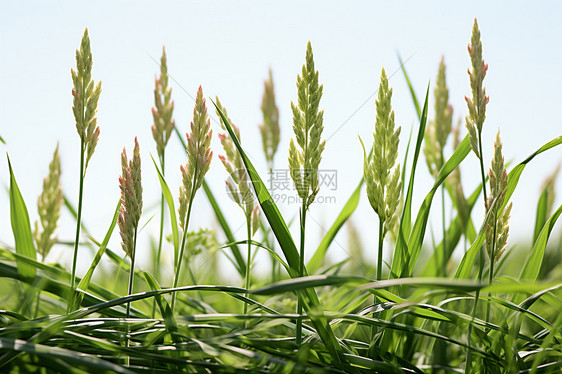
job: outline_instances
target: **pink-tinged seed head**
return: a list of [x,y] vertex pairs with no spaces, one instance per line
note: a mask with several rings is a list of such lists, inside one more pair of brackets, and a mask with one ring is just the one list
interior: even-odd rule
[[218,137],[221,142],[225,139],[225,135],[220,133],[219,132]]

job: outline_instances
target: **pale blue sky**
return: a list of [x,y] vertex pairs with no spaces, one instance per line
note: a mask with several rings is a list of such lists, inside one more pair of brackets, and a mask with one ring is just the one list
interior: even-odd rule
[[[283,136],[276,159],[276,168],[287,168],[287,151],[291,130],[290,101],[296,98],[295,80],[304,61],[306,42],[311,40],[324,95],[320,106],[325,110],[325,136],[328,140],[321,168],[338,170],[338,189],[323,194],[336,197],[336,203],[312,205],[307,246],[314,249],[324,228],[328,227],[358,182],[362,171],[362,154],[357,135],[370,142],[374,124],[374,97],[361,106],[377,90],[381,67],[391,76],[398,68],[397,54],[408,60],[406,66],[418,94],[422,96],[429,81],[434,81],[440,56],[444,55],[455,120],[466,115],[465,95],[469,95],[467,46],[474,17],[478,17],[488,71],[485,83],[490,99],[483,133],[485,162],[489,165],[495,132],[500,127],[506,160],[520,161],[546,142],[561,134],[562,74],[562,3],[544,0],[540,5],[517,1],[485,2],[388,2],[294,1],[271,3],[259,1],[137,2],[32,2],[4,2],[0,16],[0,134],[9,144],[0,147],[9,153],[32,220],[36,219],[36,200],[54,148],[60,141],[64,189],[73,202],[77,200],[79,140],[71,111],[71,68],[75,66],[74,54],[85,27],[89,29],[94,59],[93,78],[103,82],[98,117],[101,132],[100,141],[86,177],[84,221],[96,237],[101,238],[109,224],[118,195],[119,156],[124,145],[131,153],[134,136],[138,136],[142,149],[146,220],[154,214],[160,191],[148,154],[156,152],[150,129],[154,82],[162,47],[166,45],[177,123],[182,132],[187,131],[193,108],[193,97],[200,83],[207,97],[218,95],[235,123],[242,129],[242,142],[266,180],[265,165],[257,126],[261,121],[260,101],[268,68],[272,67]],[[533,161],[523,174],[519,188],[513,196],[512,237],[527,240],[533,228],[536,203],[542,181],[562,159],[562,150],[555,149]],[[404,79],[399,72],[390,78],[397,124],[402,126],[402,151],[416,117]],[[225,171],[216,157],[207,178],[234,228],[244,224],[243,215],[224,193]],[[369,259],[375,260],[377,218],[364,195],[361,206],[353,217],[361,231]],[[175,137],[171,139],[167,154],[167,173],[172,191],[177,194],[180,164],[186,161]],[[193,227],[206,227],[215,224],[203,192],[198,193]],[[472,153],[462,167],[465,190],[470,191],[479,182],[479,168]],[[415,210],[433,183],[422,163],[416,181]],[[9,206],[6,194],[0,200],[1,241],[13,243],[9,225]],[[75,228],[66,212],[61,221],[60,239],[71,240]],[[297,205],[279,204],[287,220],[298,216]],[[0,162],[0,181],[5,187],[9,182],[7,162]],[[157,233],[157,218],[143,232],[146,238]],[[334,257],[343,257],[343,249],[336,245],[329,252]],[[477,226],[481,221],[481,208],[472,213]],[[120,252],[117,232],[112,239],[112,248]],[[213,143],[215,155],[223,153],[216,138]],[[432,227],[437,236],[441,229],[437,219]],[[60,260],[70,264],[70,251]],[[345,234],[336,239],[345,248]],[[432,211],[441,211],[438,199]],[[214,134],[221,131],[213,122]]]

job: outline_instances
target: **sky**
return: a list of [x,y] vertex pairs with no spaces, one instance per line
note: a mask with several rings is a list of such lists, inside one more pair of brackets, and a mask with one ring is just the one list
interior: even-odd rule
[[[163,45],[166,49],[176,125],[185,134],[192,118],[195,93],[200,84],[207,99],[218,96],[241,131],[242,144],[265,180],[269,179],[257,124],[263,122],[260,107],[264,81],[271,67],[280,114],[281,140],[274,168],[286,171],[289,140],[292,134],[291,100],[296,101],[296,78],[304,62],[307,41],[311,41],[320,82],[325,86],[320,108],[324,109],[324,137],[327,141],[320,168],[336,175],[338,185],[324,187],[308,215],[307,248],[314,249],[361,179],[363,155],[358,136],[370,144],[374,130],[375,100],[382,67],[387,71],[393,91],[392,103],[397,123],[402,129],[399,160],[403,159],[409,132],[419,122],[397,58],[401,56],[421,101],[430,83],[430,115],[433,119],[433,86],[439,61],[444,57],[454,122],[467,114],[465,95],[471,95],[467,72],[470,62],[467,50],[474,18],[478,19],[483,45],[483,56],[489,67],[484,85],[490,98],[483,133],[484,162],[489,168],[496,131],[500,128],[506,162],[519,163],[546,142],[562,134],[560,106],[562,102],[561,2],[545,1],[539,5],[521,1],[428,2],[334,1],[280,2],[244,1],[84,2],[4,2],[0,16],[0,134],[7,144],[0,146],[9,155],[32,221],[37,219],[36,202],[54,150],[58,141],[62,162],[62,184],[66,195],[75,205],[78,199],[79,139],[73,118],[70,69],[75,67],[75,54],[86,26],[89,31],[93,55],[93,79],[102,81],[102,92],[98,107],[99,143],[87,171],[84,194],[84,222],[94,236],[100,240],[108,228],[119,194],[120,154],[124,146],[131,155],[135,135],[141,144],[145,211],[141,223],[140,267],[149,265],[148,242],[158,231],[157,207],[161,193],[150,155],[157,155],[151,132],[154,82]],[[530,162],[512,198],[511,243],[529,244],[541,183],[562,160],[562,149],[556,148]],[[227,174],[216,156],[224,153],[215,134],[212,146],[215,154],[207,180],[240,240],[244,239],[244,214],[226,195],[224,184]],[[375,262],[378,220],[363,191],[360,205],[352,218],[361,235],[367,260]],[[172,192],[177,196],[180,180],[179,166],[187,160],[176,138],[172,137],[166,152],[166,176]],[[218,227],[202,190],[196,196],[191,228]],[[433,182],[423,162],[416,173],[413,208],[416,212]],[[471,152],[461,167],[465,191],[472,191],[480,181],[477,159]],[[12,246],[8,193],[0,195],[0,241]],[[440,199],[435,200],[425,241],[440,238]],[[63,212],[58,233],[60,241],[72,241],[75,225],[67,212]],[[328,252],[331,259],[342,259],[349,253],[345,229]],[[73,258],[69,247],[56,246],[51,259],[69,266]],[[298,220],[298,203],[278,201],[286,221]],[[6,160],[0,163],[0,182],[6,192],[10,179]],[[484,214],[481,200],[471,216],[478,227]],[[213,110],[209,110],[214,134],[222,132]],[[109,246],[120,254],[119,235],[115,231]],[[80,259],[81,269],[90,263],[88,251]],[[297,239],[298,225],[292,224],[291,229]],[[268,266],[263,257],[255,267]],[[447,215],[451,214],[450,202],[446,202]],[[445,154],[451,154],[451,141]]]

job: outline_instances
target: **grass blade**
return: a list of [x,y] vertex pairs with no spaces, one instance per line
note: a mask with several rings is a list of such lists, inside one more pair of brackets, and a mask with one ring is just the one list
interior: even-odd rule
[[360,196],[361,188],[364,182],[362,177],[360,182],[338,215],[336,219],[328,231],[327,231],[315,252],[307,264],[307,268],[310,273],[314,273],[321,265],[328,249],[338,232],[343,225],[355,210],[358,205]]
[[403,211],[401,216],[399,232],[392,263],[391,270],[391,276],[401,276],[405,274],[406,264],[409,262],[407,258],[409,253],[408,245],[405,238],[410,237],[412,199],[414,184],[414,179],[417,162],[421,151],[421,147],[424,137],[427,118],[429,91],[429,84],[428,84],[422,115],[420,121],[413,162]]
[[545,144],[532,154],[523,161],[513,168],[511,172],[508,175],[508,181],[503,205],[500,207],[500,211],[503,211],[515,189],[517,186],[520,177],[525,167],[533,158],[546,151],[561,144],[562,144],[562,136],[559,136]]
[[520,280],[526,280],[535,281],[539,273],[544,256],[546,246],[554,225],[562,212],[562,206],[561,204],[554,213],[548,220],[542,229],[526,261],[520,276]]
[[[7,155],[10,175],[10,212],[11,224],[15,242],[15,249],[17,254],[36,260],[36,251],[34,245],[29,216],[27,208],[16,181],[9,157]],[[18,270],[22,277],[29,278],[35,277],[36,273],[36,268],[17,260]]]
[[[234,236],[215,198],[205,180],[204,180],[202,185],[206,195],[212,207],[216,217],[228,241],[228,242],[232,243],[236,242]],[[237,244],[233,244],[230,248],[235,260],[235,266],[240,275],[244,278],[246,271],[246,264]]]
[[536,214],[535,225],[532,243],[535,244],[539,235],[544,227],[547,217],[547,204],[549,197],[549,188],[544,188],[540,196],[537,206],[537,210]]
[[169,208],[170,218],[171,222],[172,234],[174,249],[174,264],[178,263],[177,262],[177,258],[179,254],[179,239],[178,226],[176,216],[176,210],[175,210],[173,197],[165,180],[161,173],[157,164],[151,154],[152,160],[156,169],[164,197]]
[[419,102],[416,94],[414,90],[408,75],[406,71],[405,66],[400,56],[401,55],[398,55],[399,63],[400,61],[400,66],[408,86],[414,105],[415,106],[417,115],[419,120],[421,120],[421,113]]
[[66,362],[85,367],[92,371],[111,372],[127,374],[132,374],[134,372],[116,364],[106,361],[95,356],[73,351],[71,350],[34,343],[19,339],[15,339],[0,337],[0,350],[11,352],[26,352],[40,357],[59,358]]
[[451,157],[447,161],[440,170],[432,188],[424,200],[419,210],[408,244],[409,252],[408,251],[407,271],[406,276],[411,276],[421,250],[429,216],[432,200],[435,193],[439,187],[445,180],[449,174],[453,172],[469,153],[471,148],[468,134],[459,145]]

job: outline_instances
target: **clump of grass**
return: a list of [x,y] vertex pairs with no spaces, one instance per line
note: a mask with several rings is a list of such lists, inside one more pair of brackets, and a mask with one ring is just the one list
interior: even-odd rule
[[[99,138],[100,130],[96,119],[97,105],[101,92],[101,81],[94,85],[94,81],[92,78],[92,56],[89,37],[87,28],[85,29],[79,50],[76,50],[76,70],[72,69],[71,72],[73,83],[72,96],[73,94],[73,112],[76,123],[76,128],[81,140],[80,151],[79,197],[78,203],[76,232],[72,267],[71,282],[71,287],[74,291],[76,287],[76,264],[78,253],[81,223],[84,180],[87,167],[90,160],[95,150]],[[70,302],[69,307],[74,303]]]
[[[298,150],[293,139],[290,140],[289,157],[290,174],[302,203],[300,214],[300,264],[299,273],[301,277],[305,274],[304,256],[305,252],[305,239],[306,213],[319,191],[318,170],[325,144],[325,140],[321,140],[323,128],[323,110],[319,109],[320,100],[322,96],[323,86],[318,84],[318,71],[315,70],[312,47],[310,41],[307,43],[306,61],[302,68],[302,73],[297,78],[298,104],[291,103],[293,118],[293,127]],[[296,343],[301,344],[302,322],[299,318],[297,322]],[[302,303],[299,297],[297,308],[297,314],[302,314]]]
[[[469,100],[469,121],[473,132],[461,140],[458,126],[453,132],[453,153],[445,160],[437,123],[447,110],[444,79],[438,78],[436,116],[426,136],[429,86],[420,115],[411,169],[404,166],[401,178],[396,165],[399,129],[395,129],[388,78],[382,74],[377,107],[373,154],[365,158],[364,175],[317,248],[307,272],[303,262],[306,212],[318,194],[318,168],[325,141],[321,141],[323,117],[319,105],[322,92],[309,43],[302,75],[297,78],[298,105],[293,105],[295,138],[291,143],[290,162],[293,179],[303,202],[301,210],[300,254],[286,222],[238,139],[241,131],[230,124],[222,104],[215,105],[228,135],[219,136],[226,154],[221,159],[228,172],[232,197],[245,212],[248,235],[248,252],[246,264],[222,210],[203,179],[212,158],[210,125],[201,88],[198,92],[191,131],[186,140],[187,164],[181,167],[179,225],[172,194],[157,165],[158,177],[168,208],[175,254],[174,282],[177,287],[183,261],[194,283],[174,288],[162,287],[150,272],[141,272],[146,284],[137,281],[136,251],[147,244],[137,240],[142,201],[140,148],[136,137],[132,160],[122,151],[121,199],[103,240],[88,235],[89,241],[99,249],[79,286],[82,291],[71,308],[64,302],[75,289],[66,285],[70,274],[59,265],[38,262],[28,211],[9,157],[10,217],[15,246],[0,245],[0,371],[12,373],[31,372],[191,372],[430,373],[451,372],[528,373],[558,372],[560,368],[561,289],[559,257],[560,247],[552,239],[562,207],[554,205],[554,175],[543,188],[538,203],[532,245],[522,264],[516,252],[506,248],[511,199],[524,170],[537,156],[562,144],[562,136],[549,141],[507,172],[498,131],[487,185],[479,186],[464,199],[458,168],[473,149],[483,165],[481,129],[485,104],[482,71],[474,74],[475,96]],[[338,232],[360,204],[363,178],[367,179],[367,199],[379,217],[380,241],[397,225],[399,234],[388,279],[382,279],[382,254],[378,257],[377,281],[373,281],[361,252],[352,252],[359,266],[345,266],[349,259],[320,268]],[[452,255],[463,233],[469,244],[452,279],[439,269],[439,261],[430,261],[420,270],[420,258],[433,198],[444,183],[449,191],[457,214],[447,225],[446,247],[433,245],[431,256]],[[231,246],[235,266],[245,280],[245,288],[223,285],[226,274],[220,262],[205,262],[205,284],[197,284],[189,266],[195,254],[205,251],[215,252]],[[213,230],[188,231],[189,220],[199,218],[192,208],[195,193],[202,185],[228,241],[218,244]],[[56,150],[38,212],[44,233],[57,225],[53,207],[60,205]],[[412,210],[413,181],[424,138],[434,150],[427,153],[435,180],[417,212]],[[251,280],[252,245],[268,249],[291,278],[272,283],[256,274]],[[258,225],[258,204],[274,234],[284,259],[273,252],[270,244],[250,240]],[[130,259],[128,296],[114,294],[114,282],[124,290],[127,262],[107,246],[118,225],[123,249]],[[487,186],[485,221],[477,232],[470,213]],[[410,177],[403,209],[396,209],[401,181],[409,169]],[[479,36],[475,30],[469,53],[482,69]],[[233,299],[245,299],[244,315],[233,313]],[[349,248],[361,247],[360,238],[351,229]],[[488,282],[483,282],[485,252],[489,253]],[[118,268],[97,267],[104,255]],[[174,312],[175,294],[182,291],[182,308]],[[169,89],[163,89],[162,100],[170,109]],[[83,148],[84,171],[91,148]],[[302,308],[294,315],[295,292]],[[259,311],[248,316],[247,304]],[[179,230],[184,230],[180,256]],[[481,291],[489,295],[477,303]],[[172,295],[172,307],[167,303],[166,295]],[[401,211],[401,220],[395,220],[396,210]],[[44,242],[52,243],[52,232]],[[445,77],[443,67],[437,77]],[[36,298],[35,313],[30,310]],[[101,276],[93,280],[94,270]],[[260,199],[252,197],[252,188]]]

